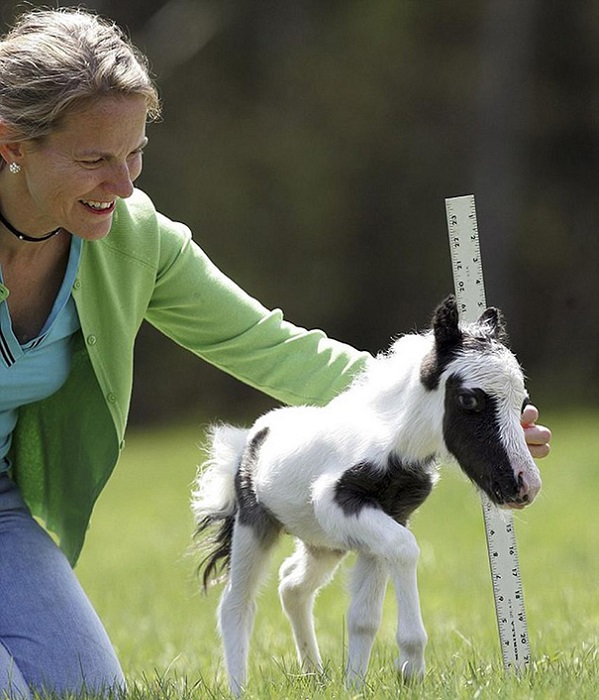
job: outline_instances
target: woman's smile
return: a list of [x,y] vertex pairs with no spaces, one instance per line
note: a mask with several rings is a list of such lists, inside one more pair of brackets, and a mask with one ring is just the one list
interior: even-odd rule
[[95,215],[103,215],[110,214],[114,211],[116,200],[106,202],[90,200],[80,200],[80,203],[91,213]]

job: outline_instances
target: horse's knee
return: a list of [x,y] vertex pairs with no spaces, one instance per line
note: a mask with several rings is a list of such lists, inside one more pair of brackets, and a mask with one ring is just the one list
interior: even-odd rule
[[389,567],[400,566],[414,567],[417,563],[420,555],[420,550],[415,537],[411,531],[405,527],[392,522],[385,521],[366,536],[364,532],[358,532],[355,538],[359,543],[359,547],[353,547],[366,555],[387,563]]
[[364,588],[359,594],[353,598],[348,611],[347,616],[348,635],[350,639],[373,640],[380,626],[382,615],[382,609],[384,589],[377,591]]
[[376,543],[370,550],[377,558],[384,562],[389,572],[393,576],[393,571],[415,572],[420,556],[420,548],[414,536],[407,530],[399,537],[395,537],[388,541]]
[[348,618],[348,634],[350,638],[360,638],[369,639],[374,638],[378,630],[379,626],[378,620],[373,620],[364,616],[349,613]]

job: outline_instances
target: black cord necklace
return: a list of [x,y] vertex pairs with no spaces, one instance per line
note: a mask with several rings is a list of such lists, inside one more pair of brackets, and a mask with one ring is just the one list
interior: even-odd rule
[[28,235],[21,232],[9,223],[4,216],[0,210],[0,220],[5,227],[15,236],[21,241],[34,242],[41,242],[49,239],[53,237],[59,233],[62,227],[60,227],[40,237],[33,237]]

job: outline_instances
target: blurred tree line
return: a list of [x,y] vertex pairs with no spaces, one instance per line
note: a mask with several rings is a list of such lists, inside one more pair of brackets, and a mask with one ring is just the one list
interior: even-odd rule
[[[433,307],[453,288],[444,211],[444,197],[472,193],[476,195],[488,301],[506,312],[512,344],[528,374],[535,401],[599,402],[599,304],[597,300],[599,200],[599,0],[544,2],[540,0],[120,0],[88,0],[80,4],[115,19],[149,57],[164,101],[163,121],[149,127],[150,144],[139,184],[166,215],[189,224],[197,241],[223,270],[268,306],[283,307],[288,319],[302,326],[322,327],[332,336],[374,352],[387,346],[391,336],[427,326]],[[143,328],[137,347],[136,385],[132,417],[137,423],[181,416],[190,409],[204,416],[246,416],[272,403],[181,350],[149,327]],[[0,19],[5,28],[18,11],[37,4],[3,0]]]

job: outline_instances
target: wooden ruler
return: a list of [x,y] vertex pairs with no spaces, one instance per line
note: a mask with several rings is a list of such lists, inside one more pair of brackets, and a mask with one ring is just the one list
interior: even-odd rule
[[[505,509],[500,511],[485,495],[481,494],[488,551],[501,649],[505,669],[520,671],[530,662],[530,648],[512,511]],[[461,321],[475,322],[486,308],[483,273],[474,196],[468,195],[445,199],[455,292]]]

